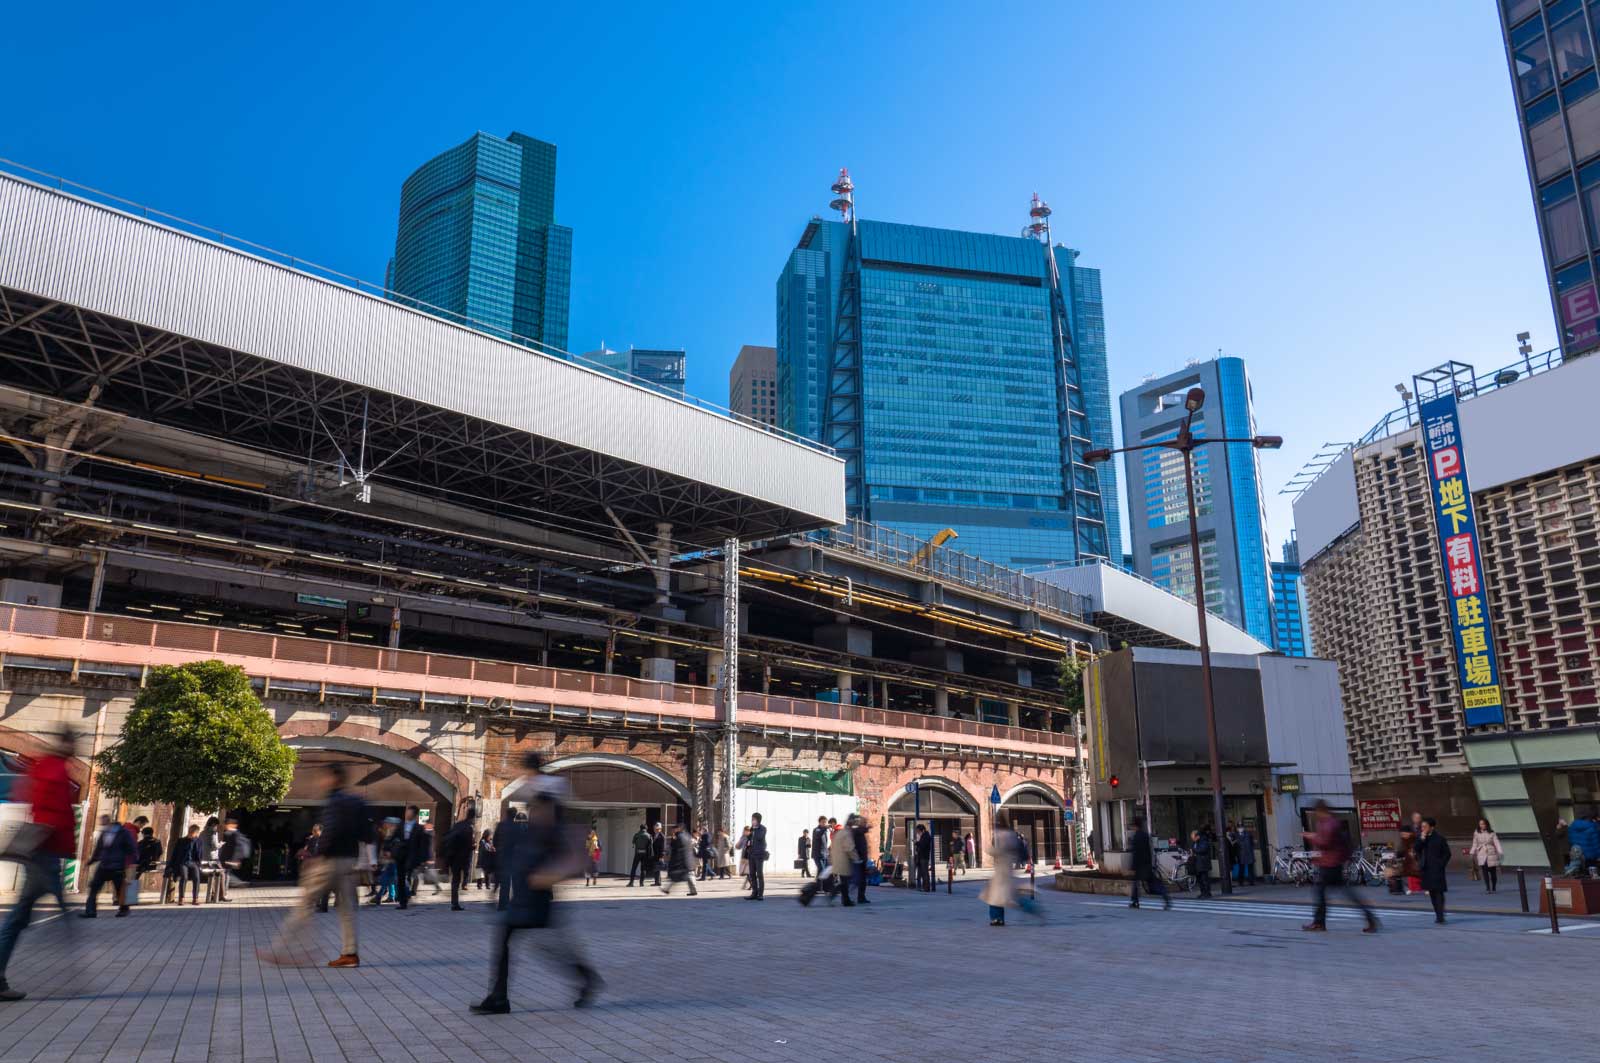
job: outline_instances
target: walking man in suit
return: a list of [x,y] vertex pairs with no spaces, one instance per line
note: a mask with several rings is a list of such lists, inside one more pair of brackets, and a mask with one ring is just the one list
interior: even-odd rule
[[817,825],[811,830],[811,857],[816,866],[816,873],[819,880],[823,879],[828,861],[828,847],[830,839],[826,816],[818,816]]
[[751,819],[751,833],[745,848],[745,855],[748,863],[751,888],[750,900],[764,900],[764,864],[769,855],[767,844],[767,829],[762,823],[761,813],[753,813]]
[[917,824],[914,849],[915,863],[915,881],[917,890],[930,893],[933,888],[933,838],[925,825]]
[[404,911],[408,906],[411,894],[410,883],[412,875],[431,855],[428,837],[418,819],[418,808],[409,804],[404,811],[405,819],[391,840],[396,873],[397,908]]

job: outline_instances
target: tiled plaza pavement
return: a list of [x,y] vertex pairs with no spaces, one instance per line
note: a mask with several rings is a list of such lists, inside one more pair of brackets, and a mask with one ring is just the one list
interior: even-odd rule
[[[953,896],[880,889],[867,909],[799,908],[781,886],[757,905],[720,886],[696,899],[616,886],[569,889],[565,910],[609,984],[595,1008],[575,1011],[566,978],[523,953],[513,970],[513,1015],[470,1017],[465,1006],[484,993],[490,913],[477,893],[467,913],[454,913],[429,891],[411,911],[361,908],[361,969],[263,967],[253,951],[270,939],[291,894],[283,889],[239,889],[233,904],[181,909],[142,905],[128,919],[52,920],[25,933],[9,974],[28,1000],[0,1006],[0,1060],[231,1061],[283,1060],[782,1061],[809,1063],[833,1058],[1000,1063],[1056,1056],[1072,1060],[1594,1060],[1594,1026],[1581,1002],[1600,957],[1600,929],[1571,923],[1560,937],[1532,933],[1548,923],[1522,917],[1468,914],[1440,929],[1414,911],[1394,913],[1379,936],[1361,935],[1355,912],[1336,915],[1327,934],[1301,933],[1304,910],[1239,901],[1129,911],[1121,899],[1044,892],[1046,925],[1013,912],[1005,929],[990,929],[970,879]],[[336,951],[337,915],[316,917],[329,957]]]

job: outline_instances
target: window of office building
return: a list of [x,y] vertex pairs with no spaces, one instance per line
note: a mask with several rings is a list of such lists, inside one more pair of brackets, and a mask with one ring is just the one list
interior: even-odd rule
[[1555,83],[1548,44],[1544,32],[1543,18],[1534,18],[1511,33],[1512,51],[1521,98],[1525,102],[1531,101],[1553,87]]
[[1565,81],[1592,66],[1592,54],[1587,25],[1583,16],[1581,0],[1563,0],[1550,6],[1547,15],[1551,27],[1549,35],[1558,79]]
[[1582,216],[1574,180],[1570,175],[1540,189],[1540,196],[1547,241],[1553,262],[1563,263],[1584,253],[1587,247]]

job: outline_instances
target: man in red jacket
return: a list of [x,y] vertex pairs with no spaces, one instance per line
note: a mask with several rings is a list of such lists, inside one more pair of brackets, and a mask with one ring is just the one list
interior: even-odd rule
[[28,770],[19,799],[31,804],[32,823],[43,829],[33,851],[24,867],[24,884],[20,895],[0,930],[0,1001],[21,1000],[25,994],[10,988],[5,973],[19,934],[30,924],[33,905],[46,893],[53,894],[64,914],[66,909],[61,877],[61,859],[74,855],[75,821],[72,804],[72,785],[66,764],[73,752],[73,734],[63,730],[47,753],[35,759]]

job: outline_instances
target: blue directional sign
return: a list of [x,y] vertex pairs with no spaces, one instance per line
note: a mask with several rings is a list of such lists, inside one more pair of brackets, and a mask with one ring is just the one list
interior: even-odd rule
[[1001,802],[1001,796],[997,785],[993,785],[990,797],[990,803],[994,805],[999,805]]

